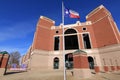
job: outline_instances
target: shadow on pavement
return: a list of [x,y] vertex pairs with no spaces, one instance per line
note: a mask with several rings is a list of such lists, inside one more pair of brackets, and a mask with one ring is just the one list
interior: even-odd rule
[[9,75],[14,74],[26,72],[27,71],[14,71],[10,72],[6,72],[5,76],[6,75]]

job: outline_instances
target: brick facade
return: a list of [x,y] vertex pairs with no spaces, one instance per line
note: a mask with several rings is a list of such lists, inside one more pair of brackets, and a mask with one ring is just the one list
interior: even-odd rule
[[[65,54],[72,53],[77,50],[79,49],[84,51],[87,52],[87,56],[90,56],[91,58],[90,60],[86,58],[83,56],[82,60],[78,60],[81,61],[79,62],[84,61],[85,64],[81,64],[84,66],[80,66],[83,67],[87,65],[90,67],[89,65],[93,65],[91,67],[97,72],[103,71],[106,72],[110,71],[119,70],[120,62],[119,55],[120,57],[120,33],[115,22],[112,17],[111,13],[102,5],[101,5],[87,15],[86,18],[87,21],[82,23],[82,22],[77,21],[75,24],[72,24],[64,25],[65,32],[65,43],[70,41],[71,40],[75,43],[73,44],[71,43],[72,46],[69,45],[69,43],[65,44],[65,48],[66,46],[68,47],[66,51],[65,49]],[[53,69],[54,59],[56,56],[59,60],[59,64],[58,62],[59,69],[63,69],[63,51],[62,53],[63,45],[63,40],[62,29],[63,25],[55,26],[55,21],[52,20],[43,16],[42,15],[38,21],[36,29],[34,36],[33,42],[27,54],[23,57],[22,62],[22,63],[27,64],[28,64],[28,67],[32,69]],[[57,47],[55,51],[55,37],[57,37],[56,39],[57,41],[56,42],[58,49]],[[72,47],[75,46],[74,49],[70,49],[68,48]],[[78,41],[78,44],[74,42],[74,41]],[[79,64],[81,63],[72,63],[75,64]],[[78,66],[76,65],[75,67],[79,67],[79,65]],[[69,32],[72,31],[73,31],[73,33]],[[88,64],[85,63],[88,61]],[[76,46],[77,44],[78,46],[78,47]]]

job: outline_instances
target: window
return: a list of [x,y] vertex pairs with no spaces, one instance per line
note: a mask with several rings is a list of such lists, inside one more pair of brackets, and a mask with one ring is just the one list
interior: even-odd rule
[[59,37],[58,36],[54,38],[54,50],[59,50]]
[[75,49],[79,49],[78,44],[78,40],[77,35],[73,35],[69,36],[65,36],[65,50]]
[[89,56],[88,57],[89,67],[90,69],[94,69],[94,61],[93,57]]
[[67,69],[72,69],[73,67],[73,54],[71,53],[69,53],[65,55],[65,65]]
[[65,34],[68,34],[77,33],[76,30],[72,29],[67,29],[65,32]]
[[[79,49],[78,40],[77,34],[74,33],[77,33],[76,30],[72,29],[67,29],[65,32],[65,50],[78,49]],[[70,34],[72,35],[67,35]]]
[[55,69],[59,69],[59,58],[57,57],[54,58],[53,68]]
[[87,29],[85,27],[81,29],[84,31]]
[[84,47],[86,49],[91,49],[91,45],[88,33],[84,34],[83,33],[83,37]]
[[56,31],[56,33],[59,33],[59,31]]

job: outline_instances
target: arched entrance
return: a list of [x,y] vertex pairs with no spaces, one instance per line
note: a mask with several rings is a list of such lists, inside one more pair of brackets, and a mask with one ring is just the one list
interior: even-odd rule
[[78,49],[79,49],[78,39],[76,30],[72,29],[67,29],[64,34],[65,34],[65,50]]
[[54,61],[53,67],[54,66],[53,68],[55,69],[59,69],[59,59],[60,58],[56,57],[55,56]]
[[90,56],[88,56],[89,67],[90,69],[94,69],[94,59]]
[[73,67],[73,54],[71,53],[69,53],[65,55],[65,61],[67,70],[68,69],[72,69]]

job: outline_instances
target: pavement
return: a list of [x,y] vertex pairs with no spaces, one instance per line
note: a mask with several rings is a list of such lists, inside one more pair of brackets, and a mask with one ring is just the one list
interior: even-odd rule
[[91,77],[87,79],[82,79],[85,80],[120,80],[120,71],[118,72],[114,72],[102,73],[95,74]]
[[[20,72],[22,71],[7,71],[7,74],[3,76],[0,76],[0,80],[63,80],[63,71],[59,70],[53,70],[55,71],[51,70],[50,71],[44,70],[33,70],[35,71],[31,70],[33,71],[28,71],[22,72],[24,71]],[[95,72],[90,78],[82,79],[79,80],[120,80],[120,71],[117,71],[113,72],[103,73],[103,72],[95,74]],[[73,76],[70,71],[67,71],[66,79],[69,80],[75,80]]]

